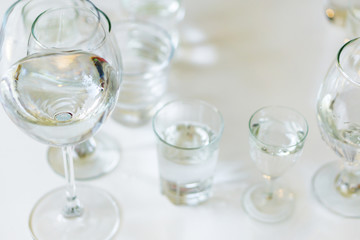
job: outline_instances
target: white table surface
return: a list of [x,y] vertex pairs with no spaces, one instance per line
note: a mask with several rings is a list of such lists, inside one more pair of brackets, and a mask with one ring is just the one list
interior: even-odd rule
[[[315,109],[317,91],[345,36],[343,29],[331,25],[325,18],[321,1],[277,0],[238,0],[203,0],[185,1],[186,15],[181,25],[181,42],[172,65],[170,80],[170,93],[180,96],[203,99],[217,106],[224,115],[225,126],[214,184],[214,196],[205,204],[195,207],[181,207],[172,205],[165,197],[160,194],[154,136],[150,124],[137,129],[124,127],[109,119],[102,130],[116,137],[122,149],[122,158],[118,167],[108,175],[85,183],[104,188],[113,194],[120,203],[122,214],[122,224],[117,240],[179,240],[292,239],[297,240],[328,239],[360,239],[360,220],[343,218],[328,211],[317,202],[311,191],[311,179],[315,171],[323,164],[338,158],[321,139],[317,125]],[[248,154],[248,134],[247,123],[250,116],[259,107],[272,104],[290,106],[301,112],[309,122],[310,130],[303,154],[297,164],[280,180],[287,183],[296,193],[297,198],[296,207],[292,217],[286,221],[278,224],[264,224],[251,219],[243,210],[241,201],[245,188],[261,180]],[[48,165],[46,159],[47,146],[37,142],[18,129],[0,109],[0,240],[30,240],[28,225],[29,213],[36,202],[42,195],[54,188],[64,184],[64,179],[55,174]],[[116,0],[96,0],[96,4],[111,16],[112,21],[122,18],[120,6]],[[2,15],[10,4],[10,0],[0,0],[0,11]]]

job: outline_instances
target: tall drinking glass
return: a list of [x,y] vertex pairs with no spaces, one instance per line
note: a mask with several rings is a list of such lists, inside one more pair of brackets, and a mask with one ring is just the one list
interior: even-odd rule
[[[98,240],[111,239],[117,232],[120,220],[119,209],[115,199],[105,191],[95,187],[75,185],[72,152],[73,146],[87,140],[98,131],[115,106],[119,92],[121,63],[119,51],[111,36],[104,26],[107,20],[95,7],[89,8],[70,5],[65,1],[40,12],[29,29],[21,15],[25,5],[35,3],[36,0],[19,1],[10,7],[5,16],[1,32],[2,43],[1,48],[1,70],[2,78],[0,83],[1,101],[6,112],[14,123],[32,137],[41,142],[62,148],[65,172],[66,186],[55,189],[43,196],[35,205],[30,215],[29,226],[34,239],[100,239]],[[56,32],[56,34],[46,34],[46,29]]]
[[173,42],[174,48],[177,48],[179,41],[179,32],[178,25],[183,19],[185,15],[185,8],[182,0],[120,0],[123,8],[128,15],[133,19],[139,19],[151,22],[160,26],[167,31],[170,35]]
[[289,217],[293,211],[295,199],[295,194],[288,189],[274,182],[285,173],[289,168],[293,166],[301,154],[308,131],[308,124],[304,117],[296,111],[286,107],[276,106],[271,106],[259,109],[252,115],[249,121],[249,135],[250,155],[260,173],[261,172],[264,182],[256,185],[249,188],[244,195],[243,204],[246,211],[249,215],[257,220],[265,222],[277,222],[282,221]]
[[136,127],[147,123],[152,117],[166,93],[168,82],[168,77],[170,66],[174,51],[173,45],[170,37],[166,31],[160,27],[149,22],[137,20],[128,20],[130,21],[117,22],[114,27],[114,33],[119,46],[122,51],[123,63],[124,68],[123,75],[123,80],[119,98],[116,108],[112,116],[116,121],[126,126]]

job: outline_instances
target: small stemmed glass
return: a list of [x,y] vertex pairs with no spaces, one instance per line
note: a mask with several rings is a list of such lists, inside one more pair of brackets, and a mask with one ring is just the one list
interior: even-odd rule
[[[111,239],[116,233],[119,227],[120,219],[119,208],[114,198],[106,192],[95,187],[75,185],[72,153],[74,146],[92,137],[100,128],[115,106],[119,94],[121,62],[118,48],[105,26],[110,22],[104,15],[94,7],[89,8],[73,6],[66,1],[41,12],[34,21],[30,30],[20,19],[25,5],[37,1],[18,1],[7,11],[1,31],[2,45],[1,72],[3,76],[0,83],[1,101],[6,112],[14,123],[32,137],[41,142],[62,148],[66,186],[58,188],[48,193],[40,199],[32,210],[29,221],[30,230],[35,239]],[[44,4],[38,4],[43,8]]]
[[258,184],[249,188],[244,195],[243,204],[246,211],[250,216],[260,221],[267,222],[278,222],[284,220],[290,216],[293,210],[295,197],[294,193],[287,189],[277,184],[275,180],[282,176],[296,161],[302,153],[303,146],[308,133],[308,124],[304,117],[299,113],[287,107],[275,106],[261,108],[250,117],[249,126],[250,134],[249,138],[250,150],[250,155],[257,168],[261,173],[265,181],[264,183]]

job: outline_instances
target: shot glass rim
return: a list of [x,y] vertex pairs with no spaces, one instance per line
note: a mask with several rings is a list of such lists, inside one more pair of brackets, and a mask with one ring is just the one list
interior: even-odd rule
[[[177,100],[172,100],[168,102],[159,108],[154,115],[152,119],[152,127],[155,134],[158,139],[165,144],[174,148],[184,150],[197,150],[202,149],[207,147],[213,143],[219,140],[222,136],[224,128],[224,119],[220,111],[213,105],[203,100],[197,99],[175,99]],[[181,147],[169,143],[163,139],[156,129],[155,120],[159,113],[166,107],[172,104],[177,103],[189,103],[201,105],[205,105],[212,109],[217,115],[219,117],[220,123],[220,128],[215,138],[214,138],[205,145],[203,145],[199,147]]]
[[[260,108],[253,113],[250,118],[248,124],[250,135],[250,136],[263,145],[270,147],[294,147],[301,144],[306,140],[309,130],[309,126],[307,121],[305,117],[298,111],[290,107],[277,105],[268,105],[270,106],[265,106]],[[254,135],[252,130],[251,123],[256,114],[265,109],[269,109],[271,108],[284,109],[289,110],[295,113],[300,116],[303,120],[306,128],[304,132],[304,136],[300,139],[300,141],[295,144],[287,145],[274,145],[264,142],[260,140]]]
[[[171,37],[169,33],[163,28],[157,24],[153,23],[149,21],[136,18],[120,20],[113,22],[112,31],[113,32],[116,43],[117,45],[118,43],[118,32],[120,27],[129,25],[134,24],[147,27],[149,26],[162,34],[166,37],[166,41],[168,41],[170,46],[170,49],[165,60],[155,68],[154,69],[154,70],[159,71],[163,70],[165,68],[170,65],[170,63],[174,56],[175,51],[175,47]],[[133,76],[142,75],[146,73],[148,72],[146,71],[130,72],[130,73],[126,71],[125,67],[122,72],[123,75]],[[120,51],[122,50],[122,49],[119,45]]]

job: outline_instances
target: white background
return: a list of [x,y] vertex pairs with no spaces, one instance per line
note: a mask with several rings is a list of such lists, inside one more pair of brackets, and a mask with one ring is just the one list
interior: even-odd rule
[[[324,164],[337,158],[321,139],[317,125],[315,107],[317,90],[345,37],[344,30],[329,23],[325,18],[322,1],[298,0],[237,0],[203,0],[185,1],[186,15],[181,25],[181,43],[172,64],[170,80],[170,92],[175,95],[203,99],[217,106],[224,115],[225,125],[214,187],[214,196],[209,202],[197,207],[180,207],[172,205],[159,191],[157,166],[154,136],[150,124],[136,129],[124,127],[109,119],[102,130],[115,136],[122,148],[122,159],[117,169],[106,176],[85,183],[104,188],[113,194],[120,203],[122,214],[122,225],[117,239],[130,240],[180,240],[291,239],[298,240],[307,239],[358,239],[360,235],[360,220],[344,218],[330,213],[317,202],[311,191],[311,179],[316,170]],[[249,157],[247,140],[248,136],[247,122],[253,111],[265,105],[284,105],[292,107],[303,113],[309,122],[310,130],[303,154],[297,164],[280,180],[287,183],[297,194],[296,208],[292,217],[286,221],[278,224],[262,224],[248,217],[242,208],[241,199],[245,189],[261,179]],[[12,123],[1,108],[0,115],[0,240],[29,240],[28,217],[33,206],[42,195],[54,188],[62,185],[65,181],[52,171],[46,161],[47,146],[40,144],[23,133]],[[120,4],[114,0],[98,0],[94,2],[115,21],[122,18]],[[10,0],[0,0],[1,16],[10,4]]]

